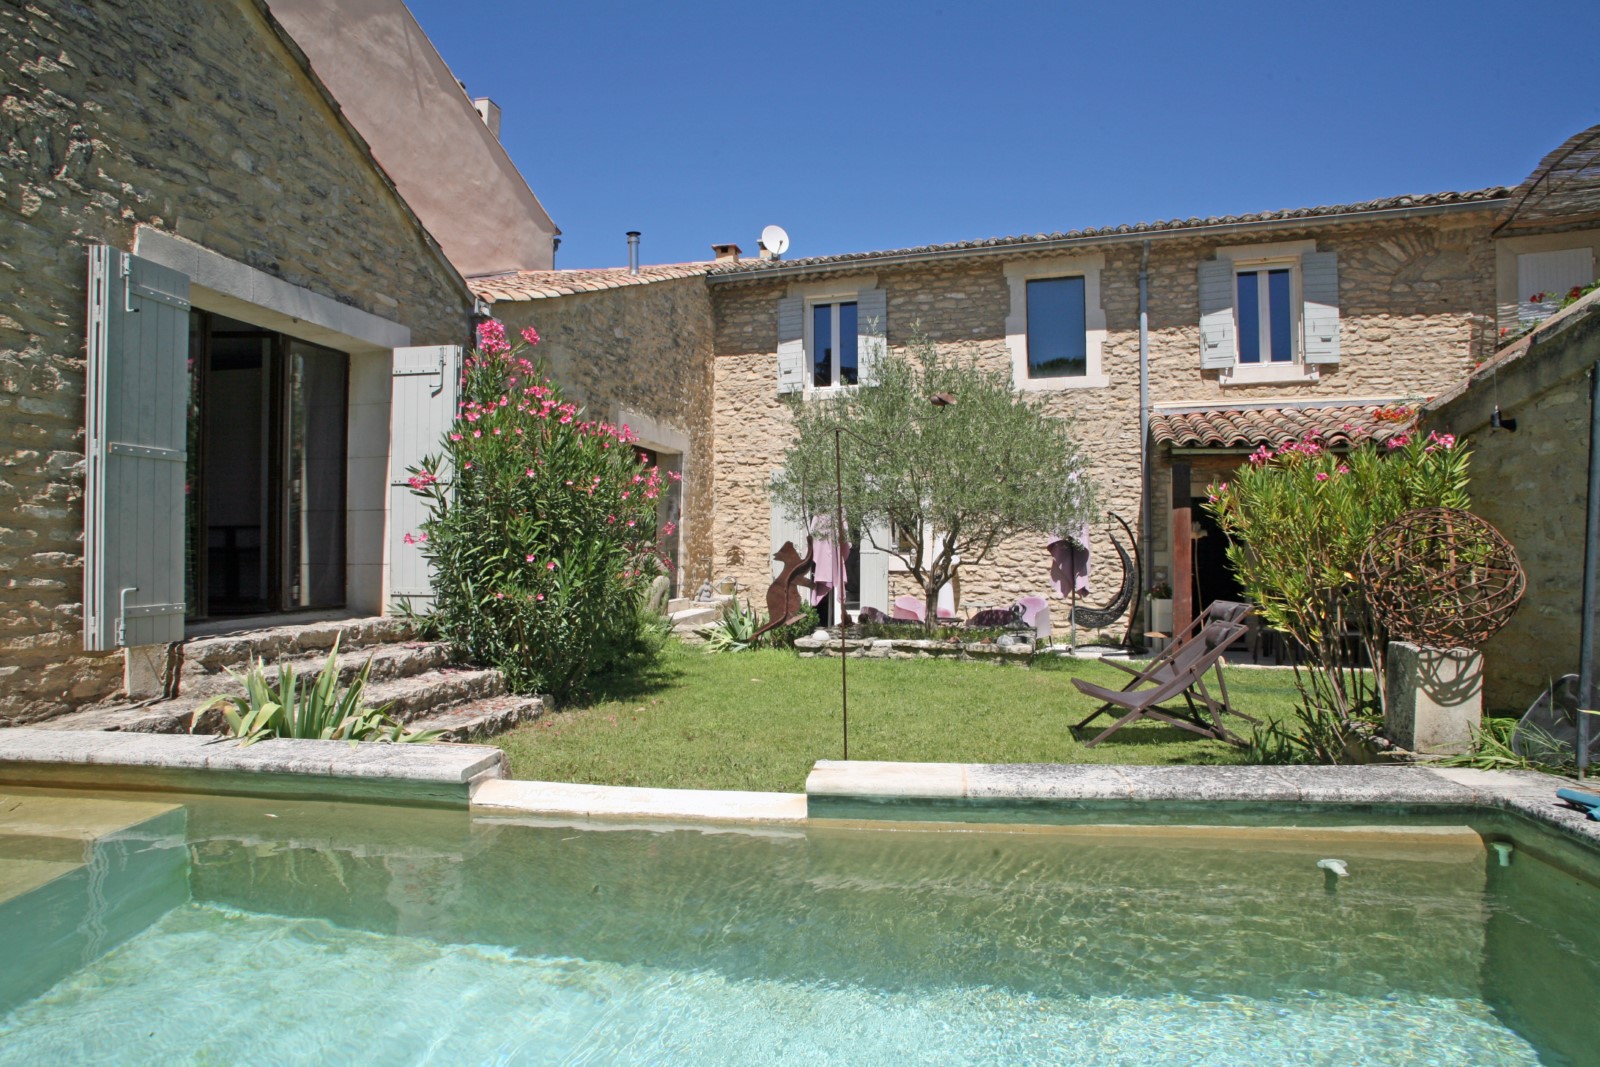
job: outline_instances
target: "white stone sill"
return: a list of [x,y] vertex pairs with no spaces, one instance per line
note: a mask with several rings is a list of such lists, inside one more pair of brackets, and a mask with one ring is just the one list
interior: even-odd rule
[[1297,363],[1289,364],[1236,365],[1221,371],[1218,378],[1219,384],[1225,386],[1238,386],[1260,384],[1309,383],[1318,381],[1320,376],[1315,366]]
[[1104,388],[1110,387],[1111,382],[1107,374],[1089,376],[1035,379],[1025,379],[1012,383],[1017,391],[1032,392],[1049,392]]

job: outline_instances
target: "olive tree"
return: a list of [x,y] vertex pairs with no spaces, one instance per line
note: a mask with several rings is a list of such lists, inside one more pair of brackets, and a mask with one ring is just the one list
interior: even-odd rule
[[774,500],[793,519],[802,523],[835,513],[835,447],[838,442],[846,524],[875,547],[898,558],[923,591],[929,625],[935,620],[938,595],[960,565],[980,565],[1007,536],[1030,533],[1044,536],[1079,528],[1095,513],[1095,487],[1066,420],[1045,414],[1040,402],[1012,389],[1006,376],[982,370],[974,360],[947,357],[930,339],[919,336],[904,350],[886,351],[877,362],[876,383],[818,398],[790,397],[796,436],[773,483]]

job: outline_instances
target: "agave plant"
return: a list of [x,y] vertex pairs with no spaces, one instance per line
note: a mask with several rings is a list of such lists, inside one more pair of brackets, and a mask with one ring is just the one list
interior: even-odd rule
[[366,705],[364,699],[372,662],[370,657],[351,684],[341,693],[338,686],[338,640],[317,675],[297,677],[288,662],[281,665],[276,686],[268,681],[264,660],[254,659],[243,676],[229,672],[244,690],[240,695],[219,695],[201,705],[193,714],[190,727],[191,734],[205,713],[220,704],[228,734],[248,745],[267,738],[323,739],[352,741],[431,742],[441,735],[442,731],[410,731],[386,713],[388,705],[375,708]]
[[751,606],[741,606],[736,597],[723,604],[721,618],[697,631],[706,640],[706,653],[738,652],[752,649],[754,634],[761,626],[761,617]]

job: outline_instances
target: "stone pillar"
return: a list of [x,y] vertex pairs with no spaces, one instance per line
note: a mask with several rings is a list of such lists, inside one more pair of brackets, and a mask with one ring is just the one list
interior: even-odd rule
[[1428,754],[1452,754],[1466,751],[1481,721],[1483,665],[1482,654],[1470,649],[1437,649],[1404,642],[1389,642],[1386,669],[1386,689],[1385,726],[1388,737],[1396,744],[1410,751]]

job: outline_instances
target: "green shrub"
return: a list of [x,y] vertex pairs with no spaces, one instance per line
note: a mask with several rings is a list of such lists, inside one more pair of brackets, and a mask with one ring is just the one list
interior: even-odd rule
[[[1469,452],[1450,435],[1430,434],[1425,440],[1414,433],[1393,436],[1381,449],[1367,441],[1342,454],[1328,450],[1313,434],[1273,451],[1264,446],[1227,482],[1210,486],[1207,506],[1229,537],[1227,555],[1247,594],[1270,625],[1289,634],[1305,648],[1309,668],[1295,670],[1309,724],[1330,712],[1338,721],[1313,728],[1328,742],[1309,745],[1324,757],[1341,744],[1356,719],[1373,714],[1379,704],[1386,635],[1366,607],[1359,578],[1361,556],[1377,531],[1407,511],[1422,507],[1466,507]],[[1362,669],[1350,636],[1355,634],[1373,670]],[[1390,409],[1396,418],[1409,418],[1409,410]]]
[[430,626],[474,661],[499,668],[515,692],[548,692],[566,698],[582,692],[594,676],[657,650],[642,604],[651,580],[669,565],[658,548],[657,502],[668,478],[634,447],[630,428],[587,419],[523,352],[539,338],[530,327],[520,343],[509,343],[498,321],[480,325],[477,346],[463,368],[461,411],[438,456],[429,456],[413,473],[411,488],[429,501],[429,517],[414,535],[435,568],[435,599]]
[[720,618],[697,631],[705,640],[707,653],[741,652],[754,649],[754,634],[762,624],[762,616],[747,604],[742,606],[736,596],[722,604]]
[[387,705],[375,709],[364,704],[371,663],[370,657],[346,691],[338,690],[337,639],[323,667],[314,677],[296,676],[291,666],[282,663],[276,687],[267,681],[264,661],[254,660],[244,676],[232,675],[243,687],[243,694],[217,696],[196,709],[191,719],[190,733],[212,707],[222,706],[226,735],[240,739],[247,745],[268,738],[281,738],[361,741],[428,742],[440,736],[440,731],[412,732],[386,714]]

